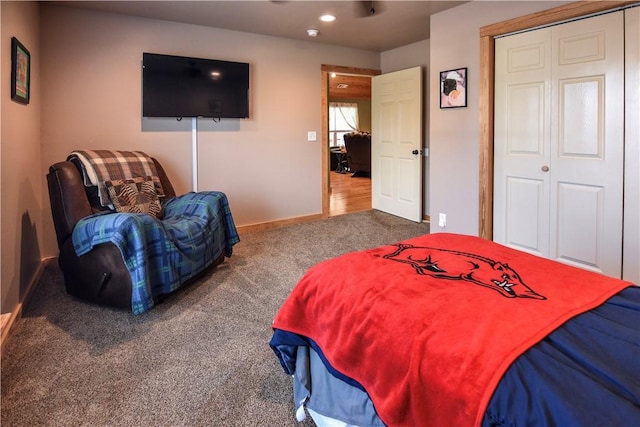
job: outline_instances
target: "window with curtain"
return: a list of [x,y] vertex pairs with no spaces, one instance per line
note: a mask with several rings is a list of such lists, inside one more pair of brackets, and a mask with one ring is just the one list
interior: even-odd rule
[[340,102],[329,102],[329,143],[330,147],[344,146],[343,134],[355,131],[359,130],[358,119],[358,103]]

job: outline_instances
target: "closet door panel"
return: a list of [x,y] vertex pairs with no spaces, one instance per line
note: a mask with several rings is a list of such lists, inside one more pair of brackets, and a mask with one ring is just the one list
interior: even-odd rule
[[506,232],[507,240],[505,244],[512,247],[538,255],[543,256],[542,251],[544,240],[540,230],[544,229],[547,223],[548,207],[545,196],[547,192],[545,181],[537,179],[530,179],[518,177],[506,177]]
[[622,240],[624,140],[624,27],[623,12],[615,12],[552,27],[552,58],[557,58],[552,65],[552,98],[550,172],[551,205],[550,214],[550,258],[616,277],[622,277]]
[[602,251],[598,250],[601,241],[605,239],[604,206],[604,191],[602,187],[560,182],[558,186],[558,214],[557,259],[565,263],[595,271],[599,271],[604,262]]
[[496,39],[496,83],[495,104],[494,187],[494,241],[544,257],[549,255],[549,175],[540,168],[549,163],[550,119],[551,30],[546,29],[539,31]]
[[603,154],[604,120],[604,111],[601,107],[604,97],[604,76],[566,80],[559,82],[560,102],[561,108],[559,144],[558,155],[562,157],[602,158]]

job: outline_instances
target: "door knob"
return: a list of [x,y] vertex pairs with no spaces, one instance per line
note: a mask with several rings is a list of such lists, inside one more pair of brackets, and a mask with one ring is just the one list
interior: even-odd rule
[[544,172],[548,172],[549,171],[549,167],[547,165],[543,165],[545,166],[542,166],[541,170]]
[[412,153],[413,155],[417,155],[419,154],[419,150],[415,149],[417,150],[413,150]]

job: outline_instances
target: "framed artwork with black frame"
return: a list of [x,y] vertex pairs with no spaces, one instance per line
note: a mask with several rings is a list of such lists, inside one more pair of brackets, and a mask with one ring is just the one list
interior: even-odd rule
[[12,36],[12,48],[11,52],[12,58],[11,81],[11,99],[22,104],[28,104],[30,99],[30,53],[20,41],[16,38]]
[[440,109],[451,108],[467,107],[467,68],[459,68],[440,72]]

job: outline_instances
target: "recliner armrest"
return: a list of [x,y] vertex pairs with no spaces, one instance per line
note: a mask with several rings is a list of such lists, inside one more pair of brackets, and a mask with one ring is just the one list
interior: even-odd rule
[[79,220],[93,213],[92,209],[88,200],[81,175],[75,165],[68,161],[56,163],[50,166],[47,178],[51,208],[57,239],[59,249],[61,249],[64,243],[71,235],[74,227]]

